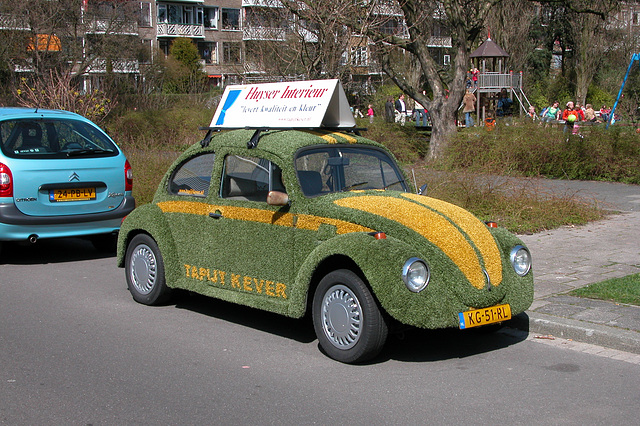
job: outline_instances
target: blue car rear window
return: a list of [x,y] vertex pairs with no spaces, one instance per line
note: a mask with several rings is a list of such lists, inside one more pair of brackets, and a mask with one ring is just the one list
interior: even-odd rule
[[2,152],[8,157],[15,158],[43,158],[98,157],[114,156],[118,154],[118,150],[112,141],[98,128],[83,121],[62,119],[25,119],[9,120],[0,122],[0,140]]

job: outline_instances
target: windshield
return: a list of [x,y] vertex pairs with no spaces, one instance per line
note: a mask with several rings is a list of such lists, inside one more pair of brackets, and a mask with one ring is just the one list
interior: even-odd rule
[[392,189],[406,192],[407,188],[402,174],[392,158],[384,151],[375,147],[334,145],[317,147],[300,151],[297,155],[295,161],[296,172],[304,194],[309,197],[330,193],[352,190],[379,189]]
[[117,155],[118,151],[116,147],[100,129],[85,122],[77,120],[55,119],[21,119],[0,122],[0,142],[3,153],[9,157],[18,158],[64,158],[85,156],[90,157],[100,157]]

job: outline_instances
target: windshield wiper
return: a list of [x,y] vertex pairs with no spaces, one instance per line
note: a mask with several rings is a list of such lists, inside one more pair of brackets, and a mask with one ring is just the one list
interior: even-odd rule
[[66,153],[67,157],[83,156],[87,155],[100,154],[107,153],[111,153],[115,152],[113,150],[95,149],[78,149],[80,150],[76,150],[70,151]]
[[342,188],[341,191],[347,191],[352,189],[355,187],[361,186],[369,183],[367,182],[369,181],[363,181],[365,182],[361,182],[350,185]]
[[384,187],[383,189],[386,190],[390,187],[399,183],[404,183],[405,181],[405,179],[401,179],[401,180],[396,181]]

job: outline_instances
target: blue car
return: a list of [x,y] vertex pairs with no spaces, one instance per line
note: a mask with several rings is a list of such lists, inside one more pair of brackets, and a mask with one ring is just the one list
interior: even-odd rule
[[28,108],[0,108],[0,245],[8,241],[29,241],[33,243],[40,239],[68,237],[87,237],[98,250],[114,250],[122,219],[135,208],[135,201],[132,195],[132,170],[125,156],[111,138],[93,122],[77,114],[65,111]]

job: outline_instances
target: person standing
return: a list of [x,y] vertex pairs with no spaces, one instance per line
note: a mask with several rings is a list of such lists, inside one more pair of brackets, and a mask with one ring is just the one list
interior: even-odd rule
[[508,96],[507,89],[503,88],[500,93],[499,101],[497,102],[496,115],[498,118],[506,121],[508,126],[512,115],[512,108],[513,102]]
[[[416,119],[416,126],[420,125],[424,127],[428,126],[427,125],[427,120],[426,111],[423,105],[416,101],[415,103]],[[426,91],[422,90],[422,94],[426,97]]]
[[374,115],[374,111],[371,104],[368,105],[367,115],[369,118],[369,123],[373,123]]
[[401,94],[398,99],[395,103],[395,115],[396,113],[395,119],[396,123],[400,122],[401,126],[405,126],[406,114],[406,105],[404,101],[404,94]]
[[475,66],[472,70],[472,77],[473,87],[476,88],[478,87],[478,81],[479,71]]
[[467,89],[465,94],[463,98],[463,111],[465,115],[465,127],[474,127],[474,121],[472,115],[474,111],[476,99],[475,95],[471,91],[470,89]]
[[385,105],[385,121],[388,123],[393,123],[394,121],[394,104],[393,97],[388,97],[386,102]]

